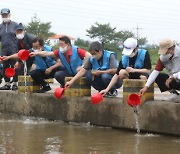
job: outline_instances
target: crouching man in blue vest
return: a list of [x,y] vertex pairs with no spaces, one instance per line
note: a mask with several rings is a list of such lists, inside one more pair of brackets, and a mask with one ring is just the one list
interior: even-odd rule
[[[89,51],[92,55],[89,60],[77,74],[68,82],[66,84],[67,87],[71,86],[76,80],[85,75],[86,79],[90,85],[96,89],[96,90],[101,91],[101,90],[106,88],[108,85],[117,69],[117,60],[114,52],[105,50],[103,50],[101,43],[100,43],[97,41],[90,43],[90,49]],[[112,97],[113,96],[117,96],[118,94],[116,89],[121,87],[122,83],[121,80],[117,80],[119,81],[110,89],[109,90],[108,96]]]
[[61,87],[64,87],[65,83],[64,79],[66,78],[64,77],[71,77],[75,76],[78,71],[82,68],[81,66],[88,60],[91,55],[90,53],[85,50],[82,49],[72,45],[70,40],[67,36],[63,36],[59,38],[59,50],[55,50],[52,52],[46,52],[44,51],[36,53],[32,53],[32,55],[38,55],[43,57],[50,56],[59,59],[60,63],[61,63],[59,69],[60,70],[55,73],[55,79],[59,82]]
[[101,91],[100,93],[104,95],[105,95],[111,88],[120,78],[123,82],[123,79],[143,79],[147,80],[148,77],[151,69],[151,62],[149,54],[146,50],[142,49],[138,49],[138,47],[137,40],[133,38],[129,38],[124,41],[124,46],[122,54],[123,54],[116,73],[113,77],[110,83],[107,87],[107,88]]
[[[34,65],[35,63],[35,69],[30,72],[30,75],[33,79],[35,81],[41,85],[41,89],[35,92],[40,93],[44,93],[52,89],[49,84],[44,79],[54,78],[54,76],[55,72],[59,70],[59,66],[61,65],[60,61],[58,58],[56,61],[51,57],[42,57],[37,55],[36,57],[35,55]],[[44,51],[47,52],[51,52],[52,50],[52,48],[50,46],[44,45],[44,40],[40,38],[35,38],[33,41],[33,47],[32,51],[30,55],[33,55],[33,53],[40,53]]]

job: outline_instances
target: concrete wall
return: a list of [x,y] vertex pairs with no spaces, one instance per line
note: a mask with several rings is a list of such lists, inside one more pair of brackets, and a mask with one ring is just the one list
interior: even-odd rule
[[[60,100],[55,99],[52,94],[26,94],[27,102],[25,99],[25,93],[18,93],[10,91],[0,91],[0,110],[2,111],[15,113],[23,115],[41,117],[49,119],[58,119],[69,122],[89,122],[94,125],[114,127],[127,129],[136,130],[136,123],[134,114],[133,109],[126,104],[122,102],[122,98],[104,98],[103,102],[97,105],[92,105],[89,97],[64,97]],[[140,106],[140,114],[138,117],[140,128],[141,131],[158,133],[169,134],[180,136],[180,104],[176,103],[159,101],[148,101]]]

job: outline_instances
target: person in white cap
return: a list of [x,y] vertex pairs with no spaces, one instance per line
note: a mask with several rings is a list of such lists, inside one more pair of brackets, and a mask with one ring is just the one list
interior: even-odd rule
[[122,54],[123,54],[121,61],[120,60],[119,65],[116,74],[114,75],[106,89],[102,90],[100,93],[104,95],[108,92],[115,83],[120,79],[123,81],[123,79],[147,79],[149,75],[151,68],[151,62],[149,54],[146,50],[142,49],[139,49],[138,46],[137,40],[133,38],[129,38],[124,41],[123,50]]
[[[179,102],[180,100],[180,96],[178,92],[175,90],[180,90],[180,48],[177,46],[176,46],[174,41],[168,38],[164,38],[166,39],[161,40],[159,44],[159,52],[160,56],[158,60],[154,70],[153,71],[150,75],[144,88],[140,90],[140,94],[144,94],[148,89],[151,84],[155,81],[157,84],[161,92],[169,91],[171,93],[169,97],[165,100]],[[165,68],[167,69],[169,73],[168,74],[164,73],[159,73]]]

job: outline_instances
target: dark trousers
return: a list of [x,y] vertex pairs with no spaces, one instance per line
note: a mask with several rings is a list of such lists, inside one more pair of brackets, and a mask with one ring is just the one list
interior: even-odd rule
[[[113,76],[114,75],[108,74],[103,74],[99,76],[94,76],[93,78],[91,71],[88,71],[85,76],[88,83],[94,88],[99,91],[100,91],[106,88],[109,84]],[[122,86],[122,82],[119,78],[118,80],[114,86],[109,90],[112,92],[114,92],[114,90],[120,88]]]
[[[5,82],[10,82],[10,78],[8,78],[5,74],[5,72],[6,68],[10,68],[8,67],[14,68],[14,66],[16,62],[16,60],[15,60],[9,59],[11,60],[3,61],[3,75]],[[13,77],[13,82],[17,82],[18,80],[18,69],[16,69],[15,72],[16,72],[14,76]]]
[[[31,74],[30,73],[31,68],[34,61],[34,57],[29,57],[26,61],[27,71],[27,75]],[[24,63],[23,62],[19,60],[20,66],[20,68],[18,70],[18,75],[24,75]]]
[[58,69],[60,70],[55,73],[55,78],[61,85],[61,87],[64,87],[65,85],[65,77],[73,77],[74,75],[67,73],[69,72],[65,69],[67,68],[61,67]]
[[164,73],[160,73],[157,77],[155,81],[157,84],[161,92],[167,91],[172,89],[179,90],[180,90],[180,82],[178,82],[175,80],[172,81],[169,86],[171,88],[166,87],[165,83],[168,78],[169,78],[169,75]]
[[57,67],[56,69],[55,69],[49,74],[45,74],[45,70],[34,70],[30,72],[30,76],[32,77],[34,81],[43,86],[43,87],[47,85],[47,83],[44,79],[54,78],[55,72],[59,70]]

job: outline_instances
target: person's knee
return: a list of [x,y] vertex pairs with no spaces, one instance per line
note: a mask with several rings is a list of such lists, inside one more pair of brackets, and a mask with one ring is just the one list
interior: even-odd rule
[[33,78],[34,78],[36,74],[35,70],[32,71],[28,74]]
[[56,80],[59,78],[61,73],[59,72],[55,72],[54,77]]
[[101,78],[102,78],[103,81],[106,81],[112,78],[112,75],[108,74],[102,74]]
[[122,79],[128,79],[129,78],[129,74],[125,69],[121,69],[119,73],[119,74],[120,79],[124,80]]
[[91,80],[92,82],[92,75],[91,71],[88,71],[85,75],[86,80],[90,81]]

